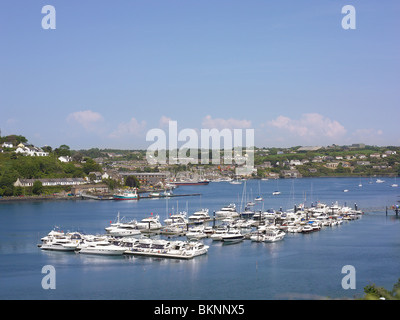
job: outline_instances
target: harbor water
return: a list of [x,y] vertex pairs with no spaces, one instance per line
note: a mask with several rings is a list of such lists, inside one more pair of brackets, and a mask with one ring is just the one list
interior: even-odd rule
[[[305,178],[277,180],[248,180],[246,184],[234,185],[227,182],[213,182],[205,186],[183,186],[174,190],[175,194],[201,193],[197,196],[125,201],[107,201],[85,200],[0,202],[0,299],[125,299],[148,300],[245,300],[345,298],[361,297],[365,286],[375,284],[390,290],[400,277],[400,220],[390,208],[386,216],[385,207],[398,204],[400,189],[391,186],[395,179],[384,177],[385,183],[375,183],[376,179],[364,178]],[[165,259],[146,257],[124,256],[113,257],[77,254],[73,252],[44,251],[37,247],[39,240],[56,226],[65,231],[79,231],[90,234],[105,234],[104,230],[116,217],[118,212],[128,220],[139,220],[152,215],[159,215],[162,222],[171,213],[188,209],[188,215],[201,208],[208,208],[210,214],[231,203],[235,203],[240,208],[245,185],[248,200],[261,195],[264,200],[257,203],[255,209],[289,209],[304,202],[307,206],[319,201],[330,205],[334,202],[351,207],[357,206],[366,212],[360,219],[308,234],[295,233],[286,235],[283,241],[272,243],[258,243],[247,240],[233,244],[226,244],[206,238],[201,241],[210,246],[207,254],[188,260]],[[42,287],[42,268],[49,265],[54,267],[56,288],[47,290]],[[342,272],[342,268],[349,265],[355,268],[355,289],[343,289],[342,281],[346,274]],[[281,195],[271,195],[276,190],[280,191]]]

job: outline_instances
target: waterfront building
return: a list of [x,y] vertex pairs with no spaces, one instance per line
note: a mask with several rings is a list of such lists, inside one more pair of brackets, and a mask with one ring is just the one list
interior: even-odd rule
[[18,178],[16,182],[14,184],[15,187],[32,187],[35,181],[39,181],[41,182],[43,186],[71,186],[83,184],[86,182],[83,178],[65,178],[43,179],[20,179]]

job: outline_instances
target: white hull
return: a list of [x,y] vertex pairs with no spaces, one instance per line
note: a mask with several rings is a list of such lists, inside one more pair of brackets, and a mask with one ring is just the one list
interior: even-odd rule
[[109,246],[98,246],[82,248],[79,252],[80,253],[85,254],[104,255],[122,255],[126,250],[127,249],[122,247],[111,245]]
[[275,236],[270,236],[272,237],[266,236],[264,238],[264,242],[274,242],[279,241],[284,239],[284,233],[283,235]]
[[121,229],[115,229],[108,231],[108,233],[110,236],[119,237],[137,236],[141,235],[141,232],[139,230],[135,229],[131,230]]
[[61,251],[75,251],[77,247],[77,245],[56,244],[43,244],[39,247],[43,250]]
[[222,239],[223,242],[229,243],[233,243],[243,241],[244,237],[245,236],[223,236]]
[[185,259],[190,259],[207,253],[209,247],[204,245],[201,243],[196,241],[184,242],[180,241],[172,242],[160,240],[161,241],[147,239],[145,240],[140,240],[138,244],[124,253],[138,256],[157,257],[162,258]]

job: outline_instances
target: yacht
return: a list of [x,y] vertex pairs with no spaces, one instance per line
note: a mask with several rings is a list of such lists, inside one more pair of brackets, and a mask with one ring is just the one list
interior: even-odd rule
[[274,209],[270,209],[262,213],[262,217],[265,219],[274,219],[276,216],[276,211]]
[[265,238],[265,237],[264,233],[258,231],[256,232],[250,236],[250,240],[256,242],[263,242]]
[[204,233],[204,227],[202,226],[197,226],[199,227],[194,227],[188,230],[187,234],[186,232],[186,237],[189,239],[199,239],[206,238],[208,234]]
[[289,226],[287,230],[287,232],[292,233],[298,233],[302,232],[302,227],[298,225],[291,225],[293,226]]
[[150,192],[149,195],[150,196],[148,197],[157,198],[161,196],[159,192]]
[[170,217],[164,220],[164,223],[167,225],[186,225],[188,222],[187,216],[186,212],[181,212],[179,213],[178,213],[170,215]]
[[38,245],[42,250],[64,251],[74,251],[76,250],[79,243],[80,242],[76,240],[72,240],[68,238],[54,238],[43,242],[42,244]]
[[282,193],[279,191],[275,191],[271,194],[274,195],[279,195]]
[[226,225],[222,225],[224,226],[219,226],[215,231],[210,237],[213,241],[222,241],[222,236],[225,235],[228,231],[228,229]]
[[78,253],[85,254],[107,255],[121,255],[126,251],[126,247],[119,246],[109,243],[111,242],[105,241],[95,241],[93,242],[86,242],[79,245],[78,249],[80,249]]
[[137,221],[134,220],[128,223],[122,223],[117,226],[110,228],[112,229],[106,228],[107,233],[111,236],[117,237],[136,236],[142,235],[141,234],[141,233],[137,226]]
[[224,242],[229,243],[239,242],[243,240],[244,239],[244,235],[237,229],[230,229],[229,231],[221,236],[221,240]]
[[386,181],[379,179],[378,180],[377,178],[376,183],[383,183]]
[[282,231],[277,228],[267,228],[264,237],[264,242],[274,242],[278,241],[283,240],[284,236],[285,236],[285,232]]
[[43,250],[64,251],[75,251],[82,238],[82,235],[79,233],[69,233],[65,234],[65,233],[53,230],[46,236],[41,239],[42,243],[37,245]]
[[146,230],[144,229],[151,230],[157,230],[161,228],[162,226],[162,225],[159,220],[159,216],[158,215],[154,216],[151,213],[151,216],[146,218],[143,218],[141,221],[137,223],[137,228],[141,230]]
[[302,227],[302,231],[300,232],[305,233],[310,233],[314,231],[311,225],[309,224],[307,224]]
[[141,240],[128,250],[124,253],[139,256],[146,256],[163,258],[186,259],[190,259],[207,253],[209,247],[200,242],[196,240],[186,241],[176,241],[158,240],[144,239]]
[[191,222],[200,223],[210,219],[209,212],[208,214],[208,209],[202,209],[200,210],[195,212],[190,216],[189,217],[189,222]]
[[239,216],[239,214],[236,209],[236,205],[233,203],[232,203],[227,206],[223,207],[219,210],[215,212],[215,215],[218,217],[235,217]]
[[258,201],[263,201],[263,198],[260,196],[257,197],[253,200]]
[[111,220],[109,226],[105,228],[106,232],[108,232],[115,228],[117,228],[121,223],[120,216],[120,212],[118,212],[116,220],[113,224]]

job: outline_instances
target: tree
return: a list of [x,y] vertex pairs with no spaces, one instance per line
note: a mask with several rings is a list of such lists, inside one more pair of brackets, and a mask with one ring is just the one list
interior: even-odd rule
[[70,147],[64,144],[62,145],[58,148],[57,148],[54,150],[58,157],[59,156],[70,156],[71,154]]
[[125,185],[131,187],[139,188],[140,187],[140,183],[136,176],[127,176],[125,179]]
[[41,181],[38,180],[33,183],[33,185],[32,190],[33,194],[39,195],[40,194],[43,192],[43,186]]
[[382,287],[379,287],[374,284],[364,287],[365,296],[364,299],[367,300],[375,300],[383,298],[387,300],[399,300],[400,298],[400,278],[397,283],[394,284],[392,291],[389,291]]
[[86,157],[86,162],[82,167],[82,168],[85,173],[85,174],[89,174],[91,172],[102,172],[102,169],[100,165],[96,163],[93,159],[87,158]]
[[23,188],[19,186],[17,187],[15,187],[14,190],[14,195],[17,196],[23,195]]

